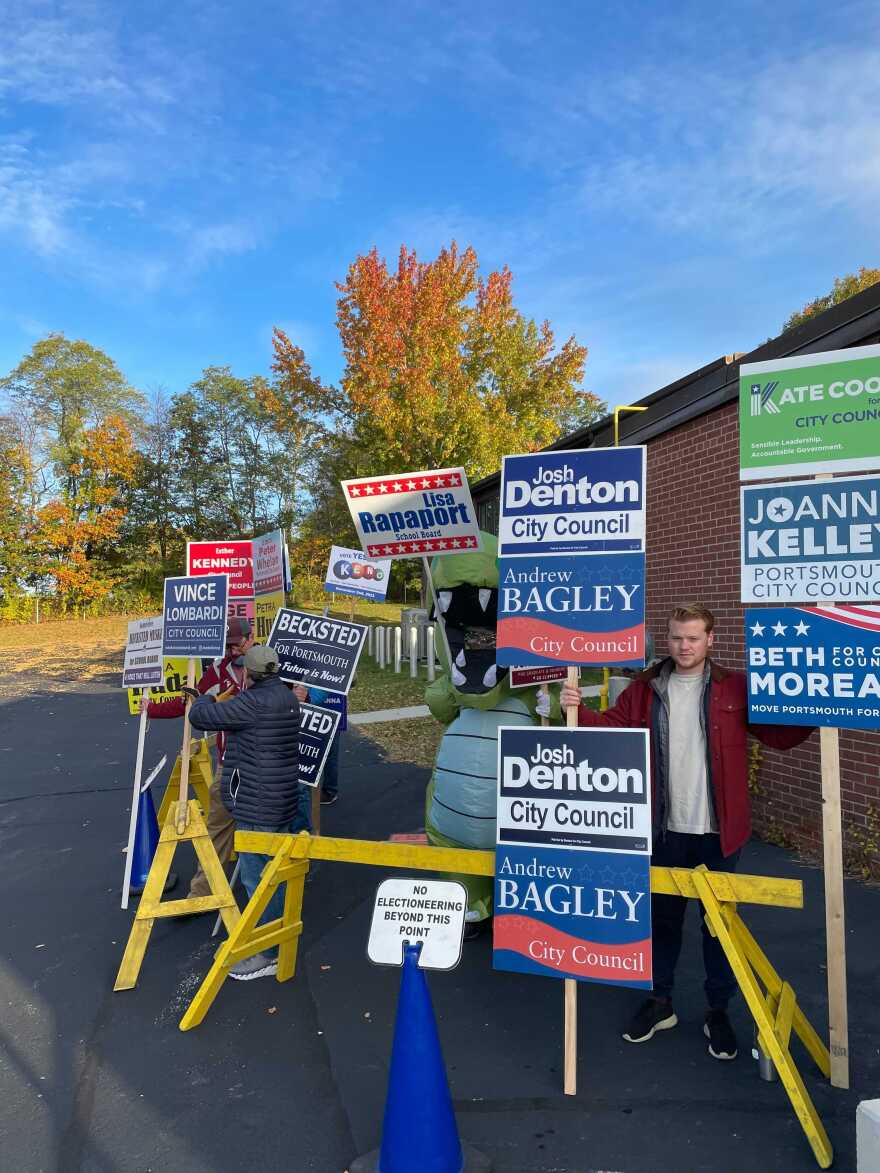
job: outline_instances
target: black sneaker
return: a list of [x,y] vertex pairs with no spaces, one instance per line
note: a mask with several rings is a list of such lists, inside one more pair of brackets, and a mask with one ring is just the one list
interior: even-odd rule
[[623,1039],[628,1042],[637,1044],[649,1041],[656,1031],[668,1030],[674,1028],[678,1024],[678,1020],[670,1001],[660,1001],[650,997],[641,1006],[622,1035]]
[[721,1009],[714,1009],[707,1012],[703,1030],[705,1035],[709,1040],[708,1051],[709,1055],[718,1060],[727,1061],[735,1059],[738,1053],[737,1040],[726,1011]]
[[338,793],[330,794],[323,793],[322,791],[320,799],[320,806],[329,806],[334,804],[338,799]]

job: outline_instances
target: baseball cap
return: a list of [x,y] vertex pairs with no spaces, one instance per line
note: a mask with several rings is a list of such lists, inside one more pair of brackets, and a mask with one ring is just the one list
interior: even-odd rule
[[236,644],[249,637],[251,633],[251,626],[249,620],[245,618],[236,617],[232,617],[227,620],[226,641],[226,645]]
[[255,645],[248,649],[244,656],[244,666],[252,678],[259,679],[277,673],[279,665],[279,658],[274,648],[264,645]]

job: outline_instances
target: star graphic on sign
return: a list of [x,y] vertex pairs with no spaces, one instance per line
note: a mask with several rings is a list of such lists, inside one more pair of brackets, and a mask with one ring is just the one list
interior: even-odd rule
[[389,554],[393,552],[394,547],[389,545],[383,546],[383,551],[385,554]]
[[806,636],[809,630],[809,626],[802,620],[797,624],[795,625],[794,629],[797,635]]
[[750,629],[752,635],[757,636],[763,636],[765,630],[765,626],[760,623],[756,621],[754,625]]
[[393,487],[393,492],[403,492],[403,486],[401,482],[394,482]]
[[784,506],[780,502],[771,513],[775,517],[784,517],[786,510]]
[[357,487],[350,487],[349,492],[351,496],[360,496],[361,490]]
[[772,629],[774,635],[782,636],[786,634],[787,626],[780,621],[774,624]]
[[389,490],[387,484],[383,482],[380,484],[379,489],[380,493],[387,493]]
[[408,480],[407,483],[407,489],[413,490],[417,489],[417,482],[412,480]]
[[367,495],[373,495],[375,490],[372,485],[367,485],[364,490]]
[[441,487],[446,486],[447,482],[446,478],[441,477],[437,477],[435,481],[435,487]]

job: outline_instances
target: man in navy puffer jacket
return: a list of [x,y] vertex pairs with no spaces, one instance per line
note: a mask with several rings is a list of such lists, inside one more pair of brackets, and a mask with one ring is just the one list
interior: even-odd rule
[[[249,649],[243,658],[250,686],[238,696],[217,706],[209,695],[201,696],[191,707],[189,720],[195,729],[227,733],[221,788],[224,804],[235,820],[237,830],[289,833],[309,828],[307,793],[299,782],[299,744],[300,710],[296,696],[277,675],[279,660],[274,648],[258,645]],[[237,962],[230,971],[231,978],[247,981],[277,972],[277,948]],[[240,877],[250,900],[270,857],[262,854],[240,853]],[[271,898],[260,923],[282,916],[284,896],[280,887]]]

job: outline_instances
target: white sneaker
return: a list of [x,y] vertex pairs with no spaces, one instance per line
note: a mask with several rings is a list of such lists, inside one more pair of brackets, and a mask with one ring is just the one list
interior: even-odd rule
[[240,981],[248,981],[267,976],[271,976],[277,974],[277,959],[268,957],[265,953],[259,953],[251,957],[241,960],[232,967],[229,972],[229,978]]

